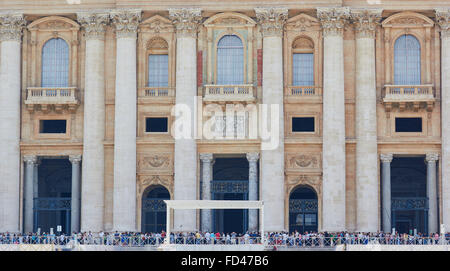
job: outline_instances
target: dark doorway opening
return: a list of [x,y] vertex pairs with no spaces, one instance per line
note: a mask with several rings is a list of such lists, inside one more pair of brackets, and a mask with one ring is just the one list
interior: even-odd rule
[[164,187],[159,185],[157,186],[151,186],[146,189],[143,194],[142,199],[142,205],[141,232],[150,233],[160,232],[166,229],[166,216],[167,214],[166,205],[163,200],[170,200],[170,192]]
[[289,231],[294,232],[296,231],[300,233],[309,232],[317,232],[318,228],[318,200],[316,192],[312,188],[308,186],[299,186],[291,192],[289,200]]

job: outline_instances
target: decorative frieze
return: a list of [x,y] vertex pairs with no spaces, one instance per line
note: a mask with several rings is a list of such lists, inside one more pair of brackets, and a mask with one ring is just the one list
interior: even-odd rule
[[347,7],[340,7],[336,8],[317,8],[317,15],[321,23],[323,31],[324,36],[333,36],[337,35],[342,36],[344,28],[350,16],[350,9]]
[[275,7],[273,8],[255,8],[256,15],[258,23],[261,25],[261,31],[264,36],[282,36],[283,32],[283,28],[288,16],[288,9],[281,7]]
[[355,9],[351,11],[351,18],[355,26],[356,38],[375,38],[376,28],[380,21],[381,17],[382,9]]
[[438,25],[439,23],[441,30],[441,38],[444,37],[450,37],[450,9],[446,8],[440,8],[435,10],[436,14],[436,21]]
[[169,153],[146,153],[138,155],[137,168],[138,172],[156,172],[160,173],[163,172],[168,174],[172,174],[173,168],[173,156]]
[[0,14],[0,41],[21,41],[22,31],[26,23],[26,22],[22,14]]
[[109,21],[109,14],[106,12],[97,13],[99,12],[78,12],[77,15],[77,19],[85,31],[85,37],[88,41],[88,39],[94,39],[104,40],[105,36],[106,29],[106,25]]
[[201,13],[201,9],[197,8],[178,8],[176,9],[169,9],[169,15],[172,20],[173,24],[175,25],[176,31],[178,37],[188,36],[196,38],[199,24],[202,18]]
[[286,156],[286,169],[296,170],[315,169],[320,169],[321,167],[321,157],[320,153],[304,153],[300,154],[294,153],[287,153]]
[[136,38],[137,34],[137,30],[141,19],[142,10],[138,9],[134,9],[132,10],[120,10],[114,11],[110,13],[110,17],[112,21],[116,28],[116,38]]

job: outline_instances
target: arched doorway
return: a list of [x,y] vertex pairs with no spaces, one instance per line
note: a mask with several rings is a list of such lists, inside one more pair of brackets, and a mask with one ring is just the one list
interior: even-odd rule
[[291,193],[289,199],[289,231],[292,232],[297,231],[301,233],[307,232],[316,232],[318,229],[318,198],[316,192],[311,187],[307,186],[297,186]]
[[144,192],[142,198],[142,216],[141,231],[147,233],[156,232],[160,232],[166,229],[166,205],[163,200],[170,200],[170,194],[168,190],[162,186],[158,185],[148,187]]

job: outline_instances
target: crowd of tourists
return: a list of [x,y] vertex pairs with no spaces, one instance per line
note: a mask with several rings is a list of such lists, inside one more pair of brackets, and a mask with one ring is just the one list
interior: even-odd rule
[[[216,245],[263,244],[271,246],[300,247],[319,247],[334,246],[342,244],[357,244],[364,245],[375,244],[406,245],[427,245],[450,244],[450,234],[440,235],[436,233],[426,235],[419,233],[413,234],[385,233],[381,232],[375,233],[363,233],[341,232],[336,233],[326,232],[307,232],[303,233],[295,232],[291,233],[285,232],[272,232],[266,233],[263,239],[258,232],[235,233],[203,232],[171,232],[169,239],[171,244],[197,245],[212,244]],[[125,246],[136,246],[159,245],[165,242],[167,234],[163,231],[158,233],[115,232],[104,232],[94,233],[90,232],[74,233],[70,235],[49,233],[30,233],[26,234],[0,233],[0,244],[44,244],[67,245],[75,244],[92,245]]]

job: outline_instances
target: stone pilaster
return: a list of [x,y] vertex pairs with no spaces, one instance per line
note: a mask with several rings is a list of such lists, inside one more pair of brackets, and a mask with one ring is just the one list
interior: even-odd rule
[[77,16],[78,21],[84,29],[86,41],[85,70],[84,113],[83,146],[83,155],[81,193],[83,204],[81,207],[81,231],[90,231],[97,232],[104,229],[104,180],[105,176],[104,169],[104,145],[103,145],[105,130],[105,65],[104,58],[106,25],[109,21],[109,14],[106,12],[79,12]]
[[26,22],[25,21],[22,14],[0,14],[0,104],[0,174],[1,178],[0,185],[0,232],[19,232],[20,196],[20,137],[21,73],[21,42],[22,30]]
[[[197,94],[197,62],[196,57],[197,53],[196,40],[198,28],[198,24],[201,18],[201,10],[197,8],[181,8],[179,9],[169,9],[169,14],[175,26],[177,38],[176,59],[176,104],[175,113],[177,117],[177,121],[183,121],[183,131],[176,128],[173,131],[175,139],[174,158],[174,196],[175,200],[197,200],[197,147],[194,135],[194,113],[196,109],[194,101]],[[177,231],[183,230],[192,231],[196,229],[196,210],[176,210],[174,213],[174,230]]]
[[357,211],[357,221],[356,230],[362,232],[374,232],[378,231],[378,208],[379,204],[378,187],[378,171],[377,162],[378,158],[377,147],[376,102],[375,39],[375,33],[376,27],[381,18],[381,9],[372,10],[363,9],[361,10],[351,10],[351,17],[354,22],[356,34],[356,144],[356,189]]
[[[211,165],[213,158],[213,153],[202,153],[199,155],[202,163],[202,200],[211,200],[211,183],[212,179],[211,170]],[[201,230],[204,232],[208,232],[212,231],[212,209],[201,209],[202,216],[201,225]]]
[[34,155],[26,155],[22,158],[25,164],[25,168],[24,191],[23,190],[24,197],[24,208],[23,213],[24,223],[23,232],[28,233],[33,232],[33,216],[34,190],[33,192],[34,186],[34,168],[38,158]]
[[427,171],[427,186],[428,208],[429,206],[428,213],[428,233],[439,233],[438,220],[438,214],[437,187],[436,168],[436,164],[439,157],[438,153],[430,153],[426,155]]
[[441,118],[442,140],[441,162],[442,176],[442,222],[447,232],[450,232],[450,77],[446,75],[450,74],[450,8],[442,8],[436,10],[436,18],[441,30],[441,84]]
[[[257,201],[259,193],[258,192],[258,167],[259,153],[247,153],[246,156],[249,163],[249,201]],[[248,230],[252,232],[258,231],[258,209],[249,209],[249,215]]]
[[[261,158],[261,172],[262,170],[260,185],[262,193],[262,199],[265,204],[265,219],[264,224],[267,231],[280,231],[285,230],[284,219],[284,198],[285,194],[284,183],[284,120],[283,79],[282,73],[283,67],[283,47],[282,43],[283,27],[288,15],[288,10],[285,8],[256,8],[255,10],[257,19],[263,35],[263,65],[262,102],[264,106],[269,106],[271,114],[278,114],[277,123],[272,123],[267,126],[279,131],[274,133],[277,138],[269,140],[275,144],[266,144],[262,143]],[[276,109],[279,112],[271,112]],[[266,121],[273,118],[269,117]]]
[[113,226],[114,230],[121,231],[136,231],[136,124],[137,78],[136,50],[137,34],[137,27],[141,17],[141,10],[119,10],[111,13],[111,18],[116,28],[116,36],[117,40],[116,53],[116,81],[115,104],[114,159]]
[[381,229],[386,233],[391,232],[392,227],[391,226],[391,213],[392,215],[391,208],[391,163],[393,159],[393,154],[380,154],[380,159],[382,163],[381,165],[382,169],[381,184],[382,191],[381,200],[382,198],[381,212],[383,228]]
[[80,178],[80,171],[81,155],[73,155],[68,157],[72,165],[72,177],[71,182],[72,180],[71,197],[71,232],[80,232],[80,208],[81,202],[80,183],[81,179]]
[[346,188],[345,115],[344,80],[344,62],[343,39],[343,30],[349,15],[349,8],[318,8],[317,13],[322,26],[324,39],[324,64],[323,109],[323,215],[322,231],[341,231],[346,229],[346,202],[345,198]]

